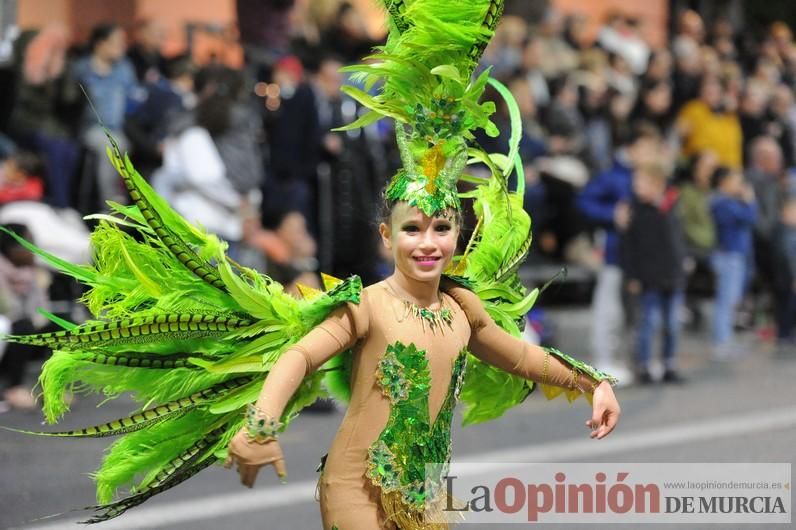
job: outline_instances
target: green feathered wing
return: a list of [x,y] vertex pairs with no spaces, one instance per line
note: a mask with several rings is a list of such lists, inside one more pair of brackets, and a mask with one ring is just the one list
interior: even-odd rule
[[[102,216],[92,235],[93,266],[75,266],[17,239],[62,272],[71,275],[89,287],[82,300],[95,318],[79,326],[61,321],[63,331],[36,335],[4,337],[10,341],[48,346],[55,352],[44,366],[40,378],[46,420],[52,424],[68,411],[65,392],[100,392],[110,399],[129,392],[142,407],[128,416],[99,425],[63,432],[34,434],[70,437],[101,437],[123,435],[111,445],[100,469],[94,474],[99,502],[89,523],[107,520],[178,484],[226,456],[227,442],[242,427],[244,406],[257,400],[264,378],[283,351],[323,320],[334,307],[347,302],[358,303],[362,285],[356,276],[309,300],[298,300],[285,293],[281,284],[239,265],[225,255],[225,243],[185,221],[152,190],[112,140],[109,155],[124,181],[134,203],[130,206],[111,204],[114,213]],[[303,407],[328,394],[322,384],[322,371],[306,377],[281,418],[286,426]],[[131,495],[114,500],[121,488],[130,488]]]

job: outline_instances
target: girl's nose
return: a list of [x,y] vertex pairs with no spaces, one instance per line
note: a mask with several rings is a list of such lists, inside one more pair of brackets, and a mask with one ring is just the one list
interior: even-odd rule
[[433,236],[433,232],[430,230],[428,230],[423,233],[423,237],[421,238],[420,245],[421,248],[434,248]]

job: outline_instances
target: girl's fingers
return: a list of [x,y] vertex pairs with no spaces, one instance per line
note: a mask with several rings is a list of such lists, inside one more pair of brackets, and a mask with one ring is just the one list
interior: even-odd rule
[[602,419],[604,415],[604,411],[601,407],[600,409],[594,408],[591,423],[592,428],[598,428],[602,423]]
[[255,482],[258,471],[258,466],[256,466],[241,464],[239,467],[239,471],[241,479],[242,484],[250,488],[252,488]]
[[284,480],[287,476],[286,466],[284,459],[279,459],[273,462],[276,473],[280,479]]

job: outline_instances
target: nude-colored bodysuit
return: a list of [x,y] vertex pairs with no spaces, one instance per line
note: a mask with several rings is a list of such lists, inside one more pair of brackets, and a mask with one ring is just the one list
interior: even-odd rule
[[[360,304],[339,308],[291,349],[300,351],[306,359],[308,372],[316,369],[337,353],[352,348],[351,399],[345,416],[329,451],[319,483],[321,511],[324,530],[358,530],[395,529],[396,525],[387,520],[381,497],[382,491],[368,475],[369,449],[379,439],[388,423],[394,403],[383,380],[386,365],[382,362],[389,347],[413,345],[424,352],[431,381],[426,392],[430,424],[434,424],[441,409],[450,410],[454,401],[452,374],[460,356],[466,349],[484,361],[528,379],[541,380],[543,371],[548,384],[564,386],[572,382],[572,370],[551,357],[546,362],[544,351],[509,335],[499,328],[487,314],[477,295],[443,278],[441,299],[443,308],[451,310],[451,321],[430,328],[429,323],[409,312],[405,303],[395,295],[384,281],[363,290]],[[450,434],[450,413],[445,413],[446,424],[435,426]]]

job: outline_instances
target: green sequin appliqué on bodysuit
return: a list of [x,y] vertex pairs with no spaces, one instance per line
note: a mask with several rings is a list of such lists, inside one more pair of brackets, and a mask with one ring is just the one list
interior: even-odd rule
[[[454,363],[447,395],[437,417],[432,425],[430,420],[429,401],[431,378],[425,351],[417,349],[414,344],[405,345],[397,342],[388,348],[383,359],[378,363],[377,380],[383,392],[391,400],[391,412],[386,426],[379,437],[369,448],[369,463],[367,475],[382,491],[382,500],[386,502],[385,493],[401,504],[404,512],[422,513],[427,498],[425,468],[427,463],[448,464],[451,452],[451,426],[453,411],[463,379],[466,359],[466,351],[461,352]],[[394,511],[385,506],[387,513]]]

